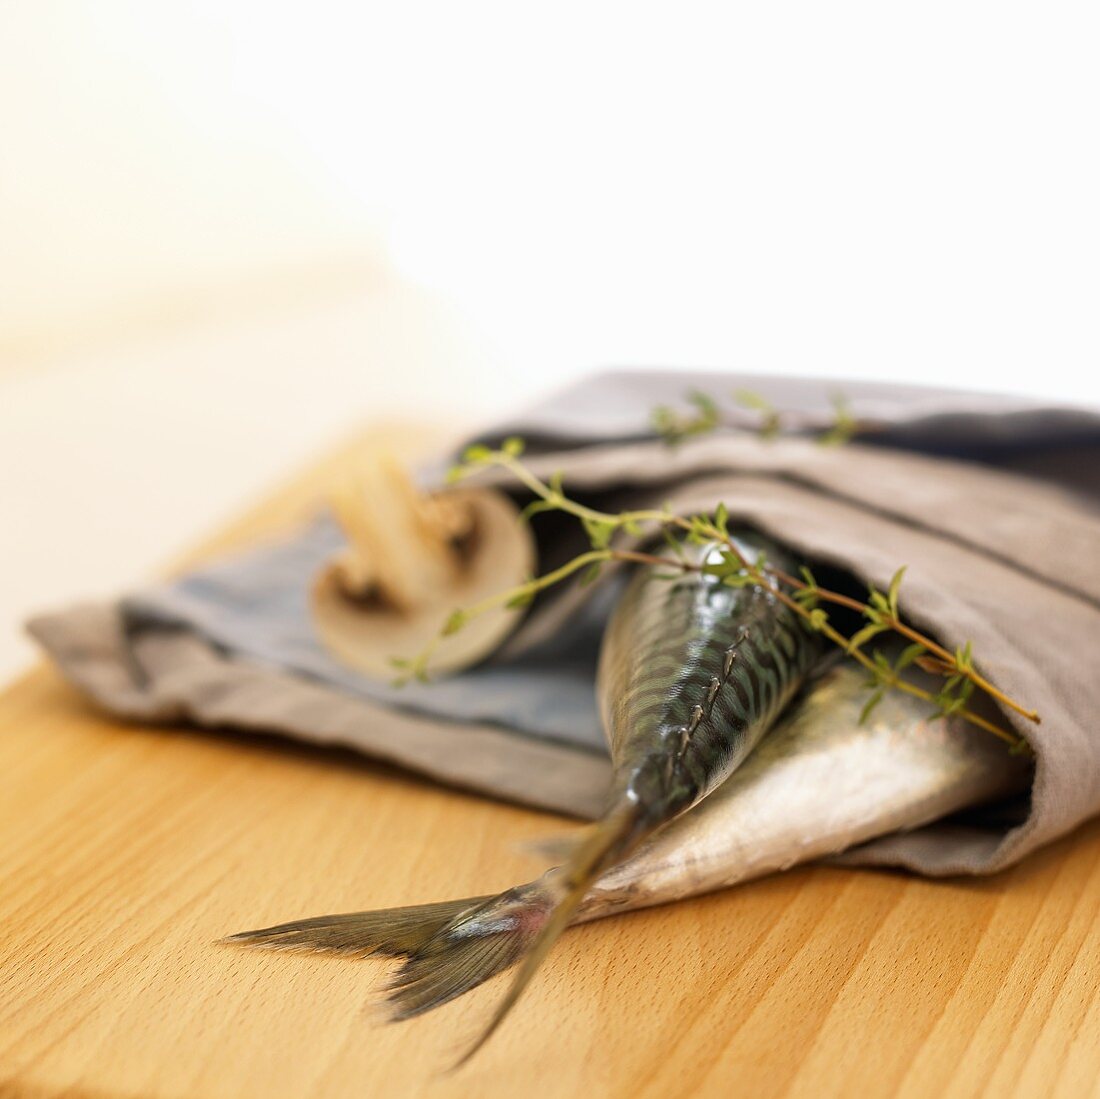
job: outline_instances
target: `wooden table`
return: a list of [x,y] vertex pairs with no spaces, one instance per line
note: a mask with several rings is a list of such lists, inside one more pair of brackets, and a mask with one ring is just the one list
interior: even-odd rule
[[[481,893],[527,879],[534,868],[517,843],[558,831],[559,820],[438,788],[342,753],[301,748],[271,739],[122,726],[94,711],[44,667],[0,696],[0,1097],[104,1097],[517,1096],[969,1096],[1100,1095],[1100,825],[1086,828],[996,879],[926,882],[895,873],[802,868],[708,898],[600,922],[566,935],[535,986],[487,1049],[457,1075],[443,1072],[500,991],[499,981],[408,1025],[380,1026],[369,1005],[384,971],[377,963],[252,953],[213,944],[227,932],[296,916]],[[202,550],[214,553],[295,522],[342,459],[345,448]]]

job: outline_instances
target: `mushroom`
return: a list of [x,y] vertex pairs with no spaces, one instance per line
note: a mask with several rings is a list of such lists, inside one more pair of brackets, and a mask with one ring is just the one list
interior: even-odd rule
[[[326,647],[340,661],[373,679],[393,679],[395,658],[413,658],[439,637],[444,623],[453,610],[469,607],[492,595],[523,583],[535,570],[534,540],[511,498],[494,489],[454,488],[422,495],[396,460],[378,455],[332,489],[331,504],[349,544],[319,571],[312,586],[311,607],[315,628]],[[495,649],[512,630],[522,610],[500,607],[470,618],[461,630],[439,639],[425,667],[428,673],[455,673],[478,662]]]

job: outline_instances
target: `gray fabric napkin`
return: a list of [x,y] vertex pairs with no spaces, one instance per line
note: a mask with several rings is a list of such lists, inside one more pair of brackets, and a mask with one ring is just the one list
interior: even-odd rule
[[[972,640],[981,672],[1043,714],[1039,728],[1006,715],[1036,748],[1036,775],[1026,819],[1015,827],[953,822],[868,844],[851,855],[852,860],[907,866],[926,873],[987,872],[1009,864],[1100,810],[1100,733],[1093,722],[1100,700],[1092,646],[1100,628],[1100,413],[993,396],[882,385],[656,372],[615,372],[594,377],[480,436],[490,443],[512,433],[528,438],[530,465],[544,475],[561,470],[568,490],[593,496],[609,507],[670,505],[681,513],[709,509],[722,500],[732,513],[806,555],[883,587],[900,564],[907,564],[902,611],[950,647]],[[616,593],[616,569],[607,569],[593,588],[562,587],[541,599],[492,661],[451,680],[399,689],[368,683],[330,658],[313,635],[304,594],[313,571],[340,542],[334,524],[323,515],[291,539],[263,546],[110,605],[85,606],[38,617],[29,627],[70,680],[113,713],[138,720],[281,732],[313,741],[343,744],[466,788],[582,817],[597,812],[608,775],[594,699],[594,666],[602,625]],[[668,447],[649,426],[654,405],[679,405],[692,388],[713,394],[730,417],[747,420],[729,395],[740,387],[763,394],[801,430],[829,423],[831,394],[840,390],[867,433],[843,447],[823,447],[798,434],[765,441],[750,430],[723,430]],[[543,566],[575,551],[560,523],[534,520]]]

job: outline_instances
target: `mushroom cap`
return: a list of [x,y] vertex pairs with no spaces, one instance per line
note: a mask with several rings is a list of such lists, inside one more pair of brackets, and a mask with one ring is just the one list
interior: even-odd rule
[[[349,581],[349,561],[345,558],[331,559],[317,574],[310,593],[313,622],[324,645],[341,662],[371,678],[392,681],[397,672],[393,661],[413,659],[438,639],[425,668],[429,675],[455,673],[480,662],[499,646],[524,613],[521,608],[496,607],[469,618],[460,630],[441,638],[443,625],[455,610],[469,608],[490,597],[524,583],[534,574],[536,561],[534,538],[512,499],[495,489],[459,488],[444,491],[434,498],[463,515],[464,534],[445,547],[449,563],[440,580],[437,554],[432,556],[433,574],[424,602],[400,607],[385,597],[384,585],[358,592]],[[426,548],[406,531],[403,544],[385,546],[388,555],[403,548],[409,557]]]

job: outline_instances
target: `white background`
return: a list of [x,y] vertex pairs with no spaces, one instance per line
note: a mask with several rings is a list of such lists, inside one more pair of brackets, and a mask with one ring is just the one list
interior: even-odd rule
[[647,364],[921,380],[1100,403],[1100,145],[1100,10],[1092,3],[423,4],[12,0],[0,6],[0,501],[0,676],[27,658],[14,624],[30,608],[129,585],[356,422],[401,412],[468,424],[600,365]]

